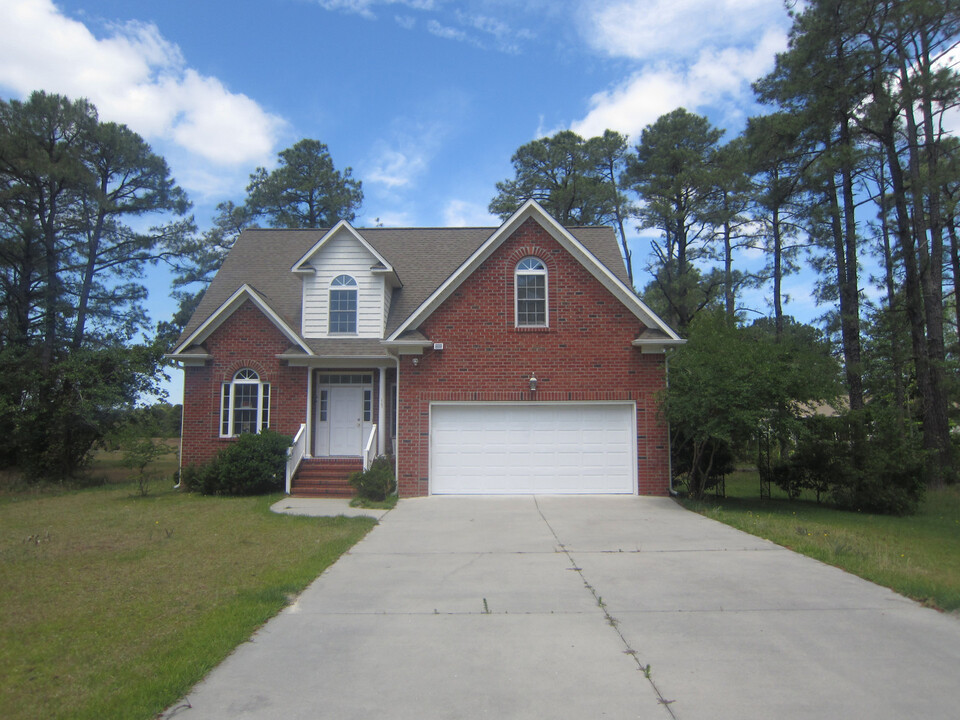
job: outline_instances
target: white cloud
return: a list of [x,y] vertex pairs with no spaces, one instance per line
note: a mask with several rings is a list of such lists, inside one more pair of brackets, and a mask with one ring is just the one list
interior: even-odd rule
[[574,131],[586,137],[602,134],[605,129],[614,129],[637,138],[644,127],[662,115],[681,106],[693,111],[709,106],[725,105],[734,112],[753,102],[749,84],[772,68],[776,52],[785,48],[786,38],[779,29],[772,28],[765,32],[754,47],[703,48],[692,65],[663,62],[645,65],[613,89],[598,92],[589,99],[589,111],[585,117],[571,125]]
[[317,0],[317,5],[326,10],[338,11],[350,14],[356,14],[367,19],[376,19],[375,8],[383,6],[399,5],[408,7],[415,10],[433,10],[437,4],[434,0]]
[[612,56],[643,60],[661,60],[665,57],[689,56],[704,47],[735,44],[773,23],[784,25],[786,14],[780,0],[585,0],[581,7],[584,39],[597,50]]
[[373,152],[374,158],[365,171],[365,183],[380,184],[391,190],[408,186],[414,179],[424,171],[427,166],[427,158],[413,147],[407,146],[400,150],[390,148],[385,142],[379,141],[375,145]]
[[494,227],[499,225],[501,221],[495,216],[489,213],[486,206],[475,202],[454,199],[449,201],[443,210],[443,224],[447,227]]
[[469,40],[468,35],[462,30],[442,24],[435,19],[431,19],[426,25],[428,32],[440,38],[458,41],[465,41]]
[[188,67],[179,47],[165,39],[153,24],[133,23],[111,26],[107,37],[99,39],[82,23],[64,16],[50,0],[21,0],[0,5],[0,84],[24,97],[37,88],[75,98],[86,97],[96,105],[102,119],[123,122],[150,141],[165,140],[203,161],[226,167],[247,166],[267,160],[285,123],[280,117],[269,113],[247,96],[229,91],[219,79],[203,75]]

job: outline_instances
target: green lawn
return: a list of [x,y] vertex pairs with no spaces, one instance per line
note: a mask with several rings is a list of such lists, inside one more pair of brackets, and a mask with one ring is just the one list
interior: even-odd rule
[[725,499],[708,499],[701,503],[684,501],[686,506],[707,516],[843,569],[936,608],[948,611],[960,610],[960,485],[929,493],[917,514],[903,518],[842,511],[816,504],[811,496],[790,502],[776,486],[772,491],[772,499],[760,500],[756,472],[738,472],[727,478]]
[[376,524],[369,518],[310,518],[275,515],[268,506],[279,497],[230,499],[204,497],[172,491],[170,481],[154,482],[149,497],[138,497],[136,484],[109,485],[84,491],[7,493],[0,497],[0,715],[8,720],[33,718],[148,719],[181,697],[203,676]]

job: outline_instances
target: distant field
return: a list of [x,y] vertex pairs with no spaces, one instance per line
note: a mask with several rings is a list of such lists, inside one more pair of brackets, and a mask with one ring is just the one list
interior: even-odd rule
[[310,518],[275,515],[268,506],[280,496],[236,499],[203,497],[172,491],[170,459],[147,497],[138,497],[136,483],[122,482],[125,472],[114,454],[100,456],[96,468],[111,484],[84,490],[5,493],[0,500],[0,716],[6,720],[45,718],[146,720],[183,696],[203,676],[376,524],[369,518]]
[[701,503],[684,501],[686,506],[707,516],[848,571],[931,606],[947,611],[960,610],[960,485],[929,493],[916,516],[896,517],[847,512],[816,504],[812,495],[805,495],[799,500],[790,502],[779,488],[772,487],[772,499],[759,500],[759,481],[756,472],[736,472],[726,479],[726,498],[708,499]]

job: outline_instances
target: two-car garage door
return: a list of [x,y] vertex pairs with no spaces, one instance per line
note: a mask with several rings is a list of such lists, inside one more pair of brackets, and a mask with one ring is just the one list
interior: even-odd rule
[[636,493],[636,460],[635,405],[631,403],[549,403],[515,404],[481,403],[448,404],[439,403],[431,405],[430,428],[431,494],[529,494]]

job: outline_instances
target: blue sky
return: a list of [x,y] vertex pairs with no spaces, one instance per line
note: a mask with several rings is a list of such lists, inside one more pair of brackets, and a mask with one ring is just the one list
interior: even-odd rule
[[[568,128],[588,137],[612,128],[638,139],[642,128],[678,106],[706,115],[731,136],[740,131],[747,116],[757,113],[749,83],[772,69],[775,53],[785,49],[789,18],[779,0],[165,0],[0,0],[0,96],[21,99],[37,88],[92,100],[104,119],[127,123],[167,159],[178,182],[189,192],[200,227],[207,225],[217,202],[242,201],[249,174],[259,165],[273,167],[277,153],[305,136],[326,142],[337,168],[352,167],[366,195],[356,225],[420,226],[497,224],[486,211],[497,181],[512,177],[511,154],[523,143]],[[160,268],[148,280],[153,320],[164,319],[174,308],[167,297],[169,278]],[[797,278],[789,313],[812,317],[809,281]],[[649,243],[633,232],[638,286],[647,282],[643,267]]]

